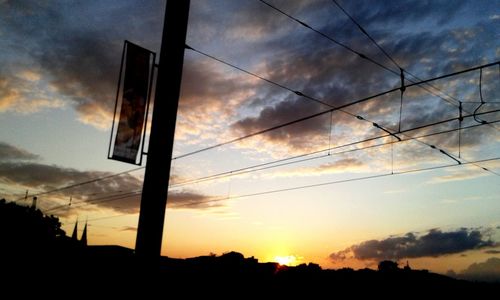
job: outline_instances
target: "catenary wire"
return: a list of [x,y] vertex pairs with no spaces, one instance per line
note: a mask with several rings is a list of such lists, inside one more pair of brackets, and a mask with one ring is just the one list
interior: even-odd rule
[[[394,141],[362,147],[347,150],[338,152],[330,152],[329,151],[374,141],[380,139],[386,138],[391,136],[391,134],[387,134],[345,144],[314,151],[294,156],[272,161],[223,172],[192,179],[182,181],[177,183],[173,183],[170,187],[175,188],[189,184],[202,182],[221,179],[223,178],[240,175],[248,173],[277,167],[326,157],[333,155],[342,154],[377,147],[384,146],[395,143],[408,141],[416,139],[424,138],[441,134],[450,133],[462,130],[478,127],[485,124],[475,124],[460,128],[455,128],[446,130],[412,137],[399,141]],[[404,132],[408,132],[422,129],[442,124],[456,120],[459,118],[454,118],[405,130]],[[329,152],[329,153],[311,158],[303,158],[317,154],[324,153]],[[500,111],[499,109],[494,111],[481,113],[486,114]],[[500,120],[493,121],[490,123],[498,123]],[[471,117],[471,114],[463,117],[466,118]]]
[[[273,5],[263,0],[258,0],[261,2],[271,8],[282,14],[305,27],[322,36],[332,42],[355,54],[364,59],[394,74],[395,75],[400,76],[400,73],[393,70],[389,68],[377,61],[355,50],[343,43],[322,32],[319,30],[312,27],[306,23],[302,21],[287,13]],[[437,94],[422,86],[418,86],[421,88],[435,96],[438,97],[452,105],[458,108],[458,104],[454,103],[448,99],[445,98]],[[418,79],[419,78],[412,74],[407,71],[404,71],[407,73]],[[412,83],[416,83],[412,79],[406,79]],[[498,127],[494,127],[495,129],[500,130]],[[460,101],[458,100],[452,97],[455,101]],[[423,84],[427,85],[430,83],[425,83]],[[400,70],[404,70],[401,67]],[[446,95],[450,98],[451,96]],[[435,89],[440,90],[438,89],[434,87]]]
[[[411,76],[417,80],[421,81],[422,79],[416,75],[405,69],[394,59],[389,55],[387,51],[385,51],[367,31],[362,27],[360,23],[355,20],[336,0],[332,0],[333,3],[352,21],[365,36],[367,36],[374,45],[401,71],[406,73]],[[434,95],[451,104],[456,107],[460,106],[461,101],[443,91],[430,83],[426,83],[426,85],[438,91],[438,92],[455,101],[455,103],[434,93],[428,89],[423,86],[418,86],[421,88]],[[484,104],[481,93],[481,105]],[[493,126],[492,127],[499,130],[497,127]],[[410,79],[407,79],[411,82],[414,82]],[[479,85],[481,86],[481,79]],[[463,110],[469,113],[467,110]],[[480,94],[481,92],[481,87],[480,88]]]
[[[180,155],[173,158],[173,159],[177,159],[189,156],[212,149],[239,141],[268,132],[294,124],[322,115],[373,99],[399,90],[399,88],[394,88],[383,92],[362,98],[352,102],[317,113],[275,126],[249,134],[224,142],[204,148]],[[145,168],[144,165],[140,167],[122,172],[109,175],[78,183],[65,186],[40,193],[29,196],[38,196],[64,190],[91,183],[118,176]],[[442,79],[472,71],[496,65],[500,65],[500,61],[496,61],[496,62],[474,67],[451,73],[432,78],[409,84],[405,87],[409,87],[427,83],[436,80]],[[211,56],[199,50],[189,47],[194,51],[206,56],[211,57]],[[14,201],[15,202],[23,200],[24,196]],[[229,64],[221,60],[224,64]]]
[[[32,196],[36,196],[36,197],[56,192],[65,190],[84,185],[104,180],[118,176],[136,171],[146,168],[143,166],[140,167],[121,172],[108,175],[101,177],[95,178],[87,181],[79,182],[74,184],[68,185],[54,189],[35,194],[29,195]],[[17,202],[22,200],[25,198],[23,197],[18,199],[13,201],[13,202]]]
[[[364,147],[351,149],[319,156],[294,161],[286,163],[285,161],[315,154],[337,148],[345,147],[348,145],[343,145],[317,151],[310,153],[297,156],[240,169],[212,175],[187,181],[172,185],[171,188],[175,188],[179,186],[213,180],[221,179],[227,177],[241,175],[247,173],[259,171],[312,160],[323,158],[332,155],[343,154],[351,152],[363,150],[411,140],[423,138],[441,134],[454,132],[458,130],[457,128],[436,132],[414,137],[400,141],[393,141],[385,143],[372,145]],[[67,204],[55,206],[44,211],[46,213],[66,209],[80,208],[86,206],[115,201],[135,196],[140,194],[142,190],[134,190],[132,191],[120,192],[119,194],[96,198],[88,200],[83,200],[78,202],[71,206]],[[351,144],[365,143],[372,140],[392,136],[389,134],[360,141]],[[462,130],[481,126],[485,124],[475,124],[470,126],[461,128]],[[500,120],[497,120],[492,123],[500,122]],[[491,113],[489,112],[485,112],[481,114]],[[421,129],[425,127],[420,127],[417,129]],[[472,164],[475,162],[467,162]],[[435,127],[435,124],[430,125]],[[284,163],[277,164],[277,163],[282,162]]]
[[302,21],[294,17],[273,5],[263,0],[258,0],[261,2],[271,8],[291,19],[303,26],[313,31],[334,43],[363,59],[364,59],[390,72],[399,76],[399,73],[389,68],[377,61],[360,52],[357,51],[345,44],[314,28]]
[[414,169],[403,171],[387,173],[349,179],[332,181],[321,183],[306,185],[292,187],[288,188],[269,190],[261,192],[252,193],[239,195],[235,195],[230,197],[219,198],[210,200],[190,203],[183,205],[177,205],[177,207],[185,207],[217,202],[230,200],[234,199],[251,197],[284,192],[324,186],[338,184],[343,183],[360,181],[378,178],[421,172],[454,167],[480,163],[500,160],[500,157],[496,157],[485,159],[467,162],[460,164],[452,164],[416,169]]
[[[395,92],[400,90],[400,86],[377,94],[358,99],[352,102],[335,107],[297,119],[258,131],[207,147],[182,154],[174,157],[173,159],[180,159],[213,149],[240,141],[252,137],[256,136],[301,122],[320,116],[324,114],[339,110],[343,110],[345,108],[368,101],[369,100]],[[439,76],[406,85],[407,89],[408,87],[417,86],[429,82],[446,78],[473,71],[481,68],[485,68],[499,64],[500,64],[500,60],[492,63],[486,64]],[[234,65],[195,48],[191,46],[187,46],[189,49],[202,55],[216,60],[231,67],[235,66]],[[285,89],[289,91],[293,91],[293,89],[287,88]],[[276,86],[281,86],[281,84],[276,84]],[[355,116],[354,114],[350,113],[348,114]],[[266,79],[267,82],[272,80]],[[256,78],[262,77],[260,76]],[[330,106],[332,105],[326,104]]]

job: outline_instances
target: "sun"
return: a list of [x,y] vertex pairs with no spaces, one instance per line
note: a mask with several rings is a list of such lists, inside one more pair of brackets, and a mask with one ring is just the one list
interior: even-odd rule
[[287,256],[276,256],[274,257],[274,261],[278,262],[281,265],[285,265],[290,266],[296,263],[297,259],[294,255],[289,255]]

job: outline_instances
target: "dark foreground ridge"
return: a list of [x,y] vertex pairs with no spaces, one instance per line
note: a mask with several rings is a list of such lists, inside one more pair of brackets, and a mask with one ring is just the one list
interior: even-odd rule
[[341,295],[392,298],[419,296],[431,297],[444,293],[448,295],[490,295],[500,290],[500,284],[472,282],[456,279],[422,270],[412,270],[408,268],[398,268],[396,263],[388,261],[380,262],[378,270],[365,269],[356,271],[351,269],[323,270],[319,265],[312,263],[292,267],[282,266],[276,263],[260,263],[254,257],[246,258],[238,252],[229,252],[220,256],[212,255],[183,259],[163,257],[155,262],[147,262],[138,258],[131,249],[118,246],[87,246],[76,240],[66,236],[57,218],[45,216],[37,209],[20,206],[0,200],[0,260],[3,290],[14,288],[25,293],[47,292],[51,295],[69,291],[78,291],[78,295],[99,293],[103,295],[125,296],[137,295],[169,295],[174,299],[188,299],[192,296],[216,297],[236,299],[245,298],[296,297],[311,299],[324,298],[337,298]]

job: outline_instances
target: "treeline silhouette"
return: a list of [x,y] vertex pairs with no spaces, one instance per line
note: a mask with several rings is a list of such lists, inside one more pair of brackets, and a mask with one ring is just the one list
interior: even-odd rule
[[254,257],[245,258],[243,254],[232,251],[218,256],[214,254],[185,259],[163,257],[157,262],[144,261],[134,255],[133,250],[118,246],[86,246],[68,237],[62,229],[58,218],[44,215],[39,209],[21,206],[1,199],[0,204],[0,264],[4,279],[0,287],[7,288],[29,282],[30,286],[57,291],[78,291],[79,295],[98,292],[102,295],[123,296],[139,295],[145,297],[158,294],[175,299],[188,299],[199,296],[237,299],[244,298],[297,297],[310,299],[323,298],[337,298],[347,293],[351,297],[367,295],[380,295],[384,298],[405,297],[403,293],[415,296],[435,296],[434,292],[442,292],[448,295],[486,295],[500,290],[500,284],[471,282],[452,278],[422,270],[412,270],[408,267],[399,268],[396,262],[382,261],[376,270],[369,269],[355,270],[348,268],[336,270],[323,270],[318,264],[310,263],[292,267],[282,266],[277,263],[261,263]]

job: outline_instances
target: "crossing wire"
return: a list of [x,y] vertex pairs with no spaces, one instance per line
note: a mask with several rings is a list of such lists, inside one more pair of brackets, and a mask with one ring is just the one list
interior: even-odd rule
[[[280,9],[264,0],[258,0],[261,2],[271,8],[287,17],[303,26],[320,35],[330,41],[355,54],[362,58],[399,77],[402,73],[393,70],[389,68],[372,58],[354,49],[324,33]],[[436,96],[454,106],[458,108],[458,104],[454,103],[448,99],[444,98],[437,94],[422,86],[418,86],[433,95]],[[417,79],[417,80],[422,81],[416,76],[412,74],[407,71],[405,72]],[[416,83],[412,79],[406,79],[412,83]],[[400,70],[404,71],[402,68],[396,63]],[[402,88],[406,87],[402,81]],[[368,33],[363,29],[362,32]],[[496,127],[493,126],[495,129],[500,130]],[[460,101],[452,97],[455,100],[460,102]],[[435,89],[439,90],[438,88],[434,87]],[[429,83],[423,83],[427,85]]]
[[[237,142],[252,137],[256,136],[282,128],[311,119],[316,117],[352,106],[399,90],[401,88],[397,87],[377,94],[355,100],[355,101],[339,106],[328,109],[324,111],[313,114],[297,119],[271,127],[242,136],[217,144],[180,155],[172,158],[174,160],[190,156],[212,149]],[[88,184],[104,180],[146,168],[143,166],[140,167],[117,173],[65,186],[32,195],[29,196],[39,196],[61,191]],[[406,85],[406,87],[416,86],[430,82],[454,76],[465,73],[484,68],[487,68],[496,65],[500,65],[500,61],[497,61],[490,63],[435,77]],[[232,67],[233,65],[192,47],[187,46],[189,49],[207,57],[216,59],[222,63]],[[22,197],[12,202],[17,202],[26,198]]]
[[[48,194],[65,190],[80,186],[105,180],[122,175],[126,174],[146,168],[143,166],[141,167],[140,167],[121,172],[108,175],[100,177],[85,181],[79,182],[74,184],[68,185],[47,191],[30,195],[30,196],[34,196],[39,197],[39,196]],[[18,199],[13,201],[13,202],[17,202],[22,200],[25,198],[23,197]]]
[[[396,60],[391,57],[375,40],[361,25],[361,24],[354,19],[336,0],[332,0],[333,3],[354,23],[362,33],[366,35],[375,46],[401,71],[411,76],[417,80],[422,80],[421,78],[415,75],[407,70],[403,68],[398,64]],[[451,102],[447,99],[437,95],[428,89],[423,86],[419,86],[421,88],[445,101],[462,110],[462,101],[459,100],[443,91],[430,83],[424,84],[436,90],[447,97],[455,101],[456,103]],[[482,98],[481,89],[481,79],[479,85],[481,100],[480,104],[485,104]],[[404,85],[404,77],[402,72],[402,80],[402,85]],[[489,125],[493,128],[499,130],[497,126]],[[479,120],[478,118],[478,122],[486,122],[483,120]],[[410,82],[414,82],[412,80],[408,79]],[[467,110],[463,110],[469,113]],[[400,119],[401,117],[401,111],[400,113]],[[482,70],[480,68],[480,73]]]
[[[396,143],[429,137],[446,133],[451,133],[460,129],[454,128],[446,130],[422,135],[399,141],[394,141],[341,151],[299,160],[289,161],[290,160],[308,156],[335,149],[346,147],[352,145],[363,143],[391,136],[390,134],[379,136],[348,144],[338,146],[292,157],[265,163],[212,175],[185,181],[172,185],[171,188],[174,189],[180,186],[196,183],[220,179],[228,177],[241,175],[247,173],[260,171],[313,160],[319,159],[330,156],[364,150],[388,145],[392,145]],[[84,200],[77,202],[72,206],[67,204],[55,206],[44,211],[45,213],[57,211],[63,209],[81,208],[86,206],[115,201],[135,196],[140,194],[142,190],[131,190],[133,191],[120,192],[119,194],[96,198],[88,200]],[[434,123],[424,126],[420,126],[414,129],[409,129],[406,131],[414,131],[444,123],[444,121]],[[483,126],[486,124],[476,124],[461,128],[461,130]],[[495,112],[499,112],[499,109],[494,111],[480,113],[485,114]],[[454,118],[445,121],[447,122],[457,120]],[[500,122],[500,120],[496,120],[491,123]],[[472,116],[463,116],[466,118]]]
[[[205,176],[193,179],[185,180],[171,185],[172,188],[177,188],[185,185],[221,179],[228,177],[264,170],[287,165],[314,160],[330,156],[379,147],[407,141],[429,137],[442,134],[455,132],[461,130],[473,128],[485,125],[486,124],[476,124],[460,128],[455,128],[412,137],[402,140],[394,141],[362,147],[347,150],[338,152],[330,152],[332,150],[338,149],[365,143],[392,136],[389,134],[373,137],[358,141],[333,147],[329,147],[325,149],[318,150],[294,156],[254,165],[210,175]],[[450,122],[459,119],[458,117],[442,121],[405,130],[404,132],[408,132],[422,129]],[[324,153],[328,152],[327,154],[310,158],[303,158],[317,154]],[[500,109],[481,113],[482,114],[487,114],[496,112],[500,112]],[[462,116],[465,118],[471,117],[473,115]],[[493,121],[490,123],[498,123],[500,120]]]
[[[295,124],[320,116],[324,114],[333,112],[338,110],[349,114],[352,116],[359,117],[343,109],[345,108],[365,102],[400,90],[400,87],[396,87],[373,95],[358,99],[349,103],[333,107],[329,104],[323,101],[301,93],[297,95],[311,99],[311,98],[317,100],[323,104],[330,106],[332,108],[287,122],[239,137],[207,147],[176,156],[172,159],[180,159],[213,149],[240,141],[269,132]],[[439,76],[432,78],[411,83],[406,85],[407,88],[450,77],[469,72],[483,68],[485,68],[500,64],[500,61],[490,63],[486,64]],[[215,60],[236,69],[241,70],[241,68],[191,46],[186,45],[186,48],[207,57]],[[266,78],[265,81],[277,86],[282,87],[283,85]],[[264,77],[247,71],[243,72],[260,79]],[[296,91],[286,86],[285,89],[295,93]]]
[[451,164],[424,168],[414,169],[403,171],[380,174],[356,178],[332,181],[314,184],[297,186],[293,187],[280,189],[276,189],[253,193],[238,195],[210,200],[196,202],[183,205],[179,205],[176,207],[186,207],[217,202],[224,201],[241,198],[246,198],[251,197],[271,194],[289,191],[293,191],[324,186],[344,183],[361,181],[392,176],[408,174],[428,171],[454,167],[467,165],[472,164],[476,164],[500,160],[500,156],[491,158],[467,162],[460,164]]

